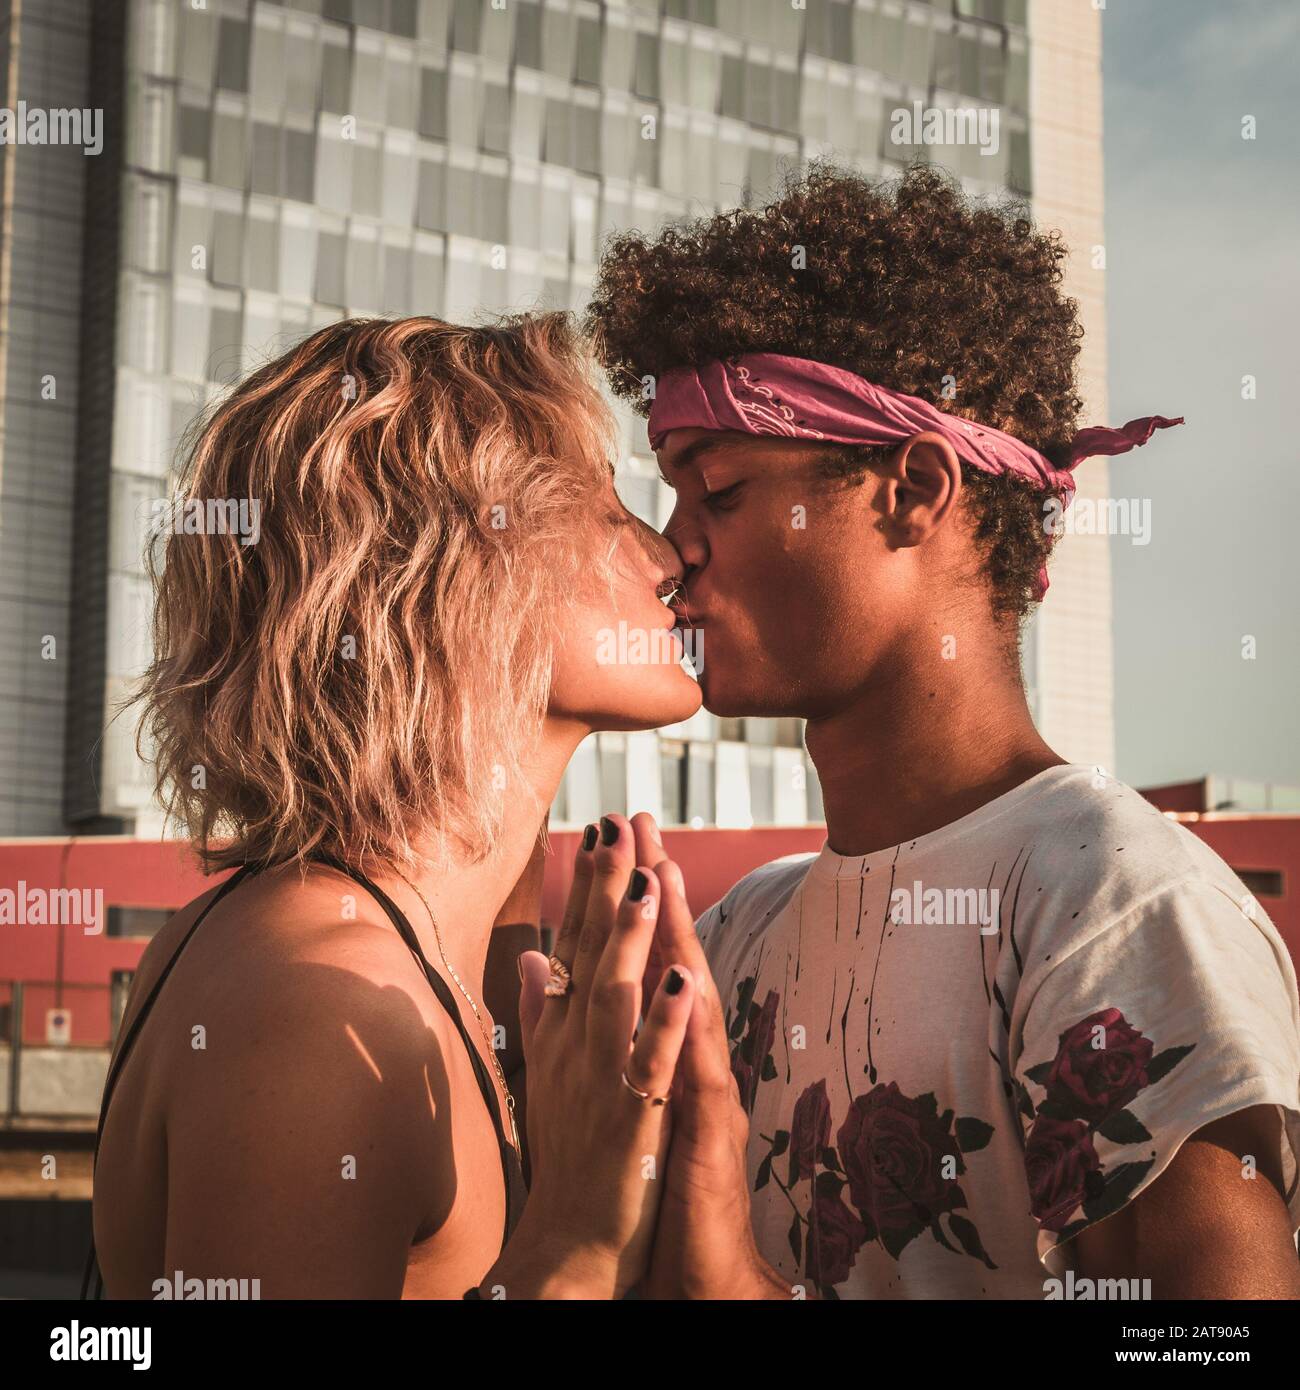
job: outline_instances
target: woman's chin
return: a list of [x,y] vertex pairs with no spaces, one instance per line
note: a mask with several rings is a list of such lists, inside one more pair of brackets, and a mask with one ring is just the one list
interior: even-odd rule
[[671,704],[671,709],[655,721],[654,727],[681,722],[690,718],[699,711],[703,702],[703,693],[700,683],[680,669],[674,671],[672,699],[665,704]]
[[701,707],[703,695],[699,684],[678,667],[658,669],[653,679],[645,679],[649,668],[640,668],[642,677],[635,688],[628,692],[630,698],[624,707],[613,707],[591,717],[593,729],[611,731],[629,731],[651,730],[682,722],[692,717]]

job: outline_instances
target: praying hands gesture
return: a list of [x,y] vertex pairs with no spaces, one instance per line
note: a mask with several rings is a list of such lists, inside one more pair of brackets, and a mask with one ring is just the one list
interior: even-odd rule
[[534,951],[522,954],[520,1011],[528,1074],[528,1127],[534,1179],[520,1227],[484,1283],[529,1298],[616,1298],[635,1286],[648,1298],[746,1299],[791,1297],[791,1290],[760,1257],[753,1241],[745,1167],[748,1125],[731,1072],[721,1006],[694,927],[679,868],[667,858],[654,819],[642,812],[630,820],[612,814],[588,829],[576,856],[573,884],[551,960]]
[[532,950],[521,955],[520,1014],[528,1078],[527,1124],[533,1178],[524,1212],[501,1256],[479,1285],[481,1298],[618,1299],[643,1276],[649,1264],[670,1131],[671,1108],[666,1102],[693,1005],[692,972],[670,963],[650,995],[642,989],[654,936],[659,888],[653,872],[637,869],[632,831],[626,820],[605,819],[610,833],[600,845],[592,834],[578,854],[574,886],[551,960]]

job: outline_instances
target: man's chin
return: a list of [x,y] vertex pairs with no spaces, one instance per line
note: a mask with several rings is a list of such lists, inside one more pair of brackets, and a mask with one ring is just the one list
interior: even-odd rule
[[794,713],[788,709],[780,707],[782,703],[775,693],[757,689],[738,678],[733,679],[707,665],[698,678],[703,696],[703,707],[717,718],[763,718],[784,717]]

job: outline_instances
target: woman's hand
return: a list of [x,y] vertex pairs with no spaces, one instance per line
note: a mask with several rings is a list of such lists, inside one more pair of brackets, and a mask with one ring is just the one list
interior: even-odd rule
[[618,1298],[645,1274],[649,1259],[669,1139],[670,1105],[639,1099],[623,1080],[654,1098],[669,1094],[696,992],[688,970],[667,967],[638,1034],[643,982],[658,916],[660,883],[648,865],[636,866],[634,833],[624,817],[604,817],[599,843],[577,852],[574,883],[554,952],[572,974],[571,988],[559,998],[541,993],[551,971],[545,957],[531,951],[520,958],[525,981],[520,1007],[529,1087],[528,1125],[533,1184],[519,1226],[481,1287],[503,1286],[506,1298]]

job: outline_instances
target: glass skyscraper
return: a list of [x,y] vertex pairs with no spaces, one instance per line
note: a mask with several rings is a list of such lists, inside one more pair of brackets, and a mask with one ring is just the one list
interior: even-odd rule
[[[287,0],[13,0],[1,5],[9,101],[103,109],[103,151],[5,146],[0,385],[0,620],[10,652],[0,683],[0,834],[55,834],[69,828],[154,833],[160,824],[129,716],[113,717],[148,658],[150,596],[141,561],[152,502],[166,494],[178,439],[196,412],[240,375],[317,327],[347,315],[429,314],[462,321],[504,310],[584,306],[604,236],[764,199],[786,170],[822,153],[875,175],[899,171],[919,151],[953,169],[977,192],[1008,186],[1032,195],[1040,176],[1037,114],[1031,122],[1030,40],[1042,5],[1020,0]],[[651,809],[669,824],[800,823],[821,818],[821,801],[796,720],[720,720],[705,714],[660,733],[594,736],[571,765],[552,821],[584,822],[602,810]],[[991,157],[972,144],[931,147],[895,143],[891,113],[914,104],[998,110],[1002,139]],[[671,509],[639,421],[623,411],[618,485],[629,507],[657,526]],[[1073,27],[1043,21],[1087,91],[1042,93],[1070,130],[1099,73],[1094,16],[1082,0]],[[1066,214],[1100,215],[1100,166],[1064,201]],[[1036,645],[1030,675],[1041,710],[1053,677]],[[63,390],[42,400],[41,379],[53,371]]]

